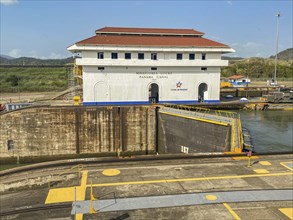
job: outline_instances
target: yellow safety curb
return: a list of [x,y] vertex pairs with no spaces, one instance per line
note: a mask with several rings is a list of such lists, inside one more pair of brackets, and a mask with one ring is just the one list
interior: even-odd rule
[[220,125],[224,126],[228,126],[229,125],[228,123],[213,121],[214,120],[210,120],[194,117],[181,115],[179,114],[171,113],[167,112],[161,111],[159,112],[165,114],[179,117],[184,118],[195,120],[204,122],[209,123]]

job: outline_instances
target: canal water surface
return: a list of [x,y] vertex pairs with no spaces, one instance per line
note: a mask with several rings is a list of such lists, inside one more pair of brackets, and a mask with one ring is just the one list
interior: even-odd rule
[[253,143],[255,147],[255,151],[260,153],[271,152],[276,152],[293,151],[293,111],[252,111],[242,110],[239,111],[243,128],[248,128],[251,134]]

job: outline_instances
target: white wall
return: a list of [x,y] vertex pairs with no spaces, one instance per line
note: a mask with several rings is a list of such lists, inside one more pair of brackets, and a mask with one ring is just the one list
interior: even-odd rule
[[[159,86],[159,101],[192,101],[196,102],[198,99],[198,87],[200,83],[206,83],[208,86],[208,94],[207,101],[212,101],[219,100],[219,93],[220,69],[216,67],[209,67],[207,71],[203,71],[198,67],[158,67],[157,71],[151,71],[149,67],[107,67],[102,71],[97,69],[97,67],[84,67],[83,82],[83,88],[84,102],[124,102],[128,101],[139,102],[148,102],[148,88],[151,83],[157,83]],[[182,83],[181,88],[177,88],[175,84]]]
[[[95,46],[80,46],[74,45],[68,49],[72,51],[78,50],[82,52],[82,58],[75,59],[77,65],[83,66],[83,98],[84,104],[99,104],[103,103],[111,104],[111,102],[129,102],[148,103],[149,99],[149,85],[156,82],[159,86],[159,101],[164,102],[178,101],[189,103],[198,101],[198,88],[201,83],[206,83],[208,86],[208,91],[205,95],[206,101],[218,101],[220,90],[220,67],[229,65],[227,60],[221,60],[221,54],[235,51],[230,48],[207,48],[151,47]],[[97,52],[104,52],[104,59],[97,59]],[[118,52],[118,59],[111,59],[111,52]],[[176,60],[176,53],[183,53],[183,60]],[[158,60],[151,60],[151,53],[157,53]],[[125,60],[125,52],[131,53],[131,60]],[[144,53],[144,60],[138,60],[138,53]],[[195,53],[195,60],[189,60],[189,53]],[[202,60],[202,53],[206,53],[206,60]],[[180,88],[175,87],[178,82],[182,83]],[[201,67],[207,67],[206,71],[201,70]],[[104,70],[98,70],[98,67],[104,67]],[[157,70],[151,70],[151,67],[157,67]]]

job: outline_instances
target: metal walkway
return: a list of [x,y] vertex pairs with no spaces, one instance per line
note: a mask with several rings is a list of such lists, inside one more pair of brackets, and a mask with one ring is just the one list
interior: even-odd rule
[[227,117],[219,115],[208,113],[210,112],[204,112],[188,111],[180,109],[171,108],[167,107],[161,107],[159,111],[159,112],[166,113],[170,113],[192,117],[204,119],[209,121],[214,122],[232,124],[233,120],[233,118],[231,117]]
[[[142,209],[159,208],[179,206],[204,205],[205,204],[230,203],[241,202],[272,201],[293,201],[293,189],[289,190],[260,190],[242,191],[218,192],[200,193],[188,194],[170,195],[158,196],[140,197],[128,198],[114,199],[96,200],[92,201],[92,206],[96,212],[100,212],[121,211]],[[90,206],[91,200],[83,201],[74,202],[71,214],[83,213],[82,214],[90,213]]]

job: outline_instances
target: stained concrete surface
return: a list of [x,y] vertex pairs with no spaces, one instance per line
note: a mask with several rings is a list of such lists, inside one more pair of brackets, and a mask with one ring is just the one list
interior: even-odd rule
[[[85,200],[90,200],[90,185],[93,184],[93,195],[98,199],[106,199],[113,198],[113,193],[118,198],[127,198],[145,196],[152,196],[171,195],[201,192],[211,193],[221,191],[225,192],[234,191],[240,191],[262,189],[293,189],[293,181],[292,170],[282,165],[281,162],[287,162],[291,164],[293,154],[288,155],[264,156],[253,159],[251,168],[247,166],[247,160],[235,160],[232,158],[220,158],[156,161],[152,161],[128,163],[102,164],[84,166],[84,170],[88,170],[87,186]],[[215,204],[213,205],[203,205],[147,209],[143,209],[131,211],[122,211],[99,213],[92,215],[85,214],[83,219],[114,219],[126,213],[130,214],[128,219],[233,219],[231,213],[221,204]],[[10,209],[24,207],[28,205],[33,206],[44,205],[49,188],[45,185],[37,186],[31,185],[31,189],[23,187],[11,189],[2,193],[0,198],[1,212]],[[293,207],[292,201],[281,201],[246,203],[233,203],[232,200],[229,204],[234,211],[243,219],[288,219],[285,215],[280,212],[278,208],[286,208]],[[62,218],[74,217],[70,215],[71,210],[63,209],[45,215],[43,219]],[[54,188],[77,186],[81,183],[80,179],[77,174],[75,178],[66,180],[53,186]],[[21,179],[21,175],[13,174],[4,178],[1,177],[0,184],[7,184]],[[28,171],[26,175],[36,178],[54,173],[51,168],[50,170],[43,169],[42,172],[38,172],[34,176],[35,171]],[[37,214],[31,213],[31,215],[8,216],[2,219],[36,219]],[[115,176],[106,176],[102,174],[105,169],[119,169],[120,174]],[[266,174],[256,174],[254,169],[265,169],[270,173]],[[273,165],[267,166],[261,165],[258,161],[268,161]],[[55,175],[60,173],[59,167]],[[255,213],[255,218],[250,217]],[[71,169],[67,167],[64,171]],[[173,182],[168,182],[168,180],[173,180]],[[256,210],[254,213],[250,210]]]

